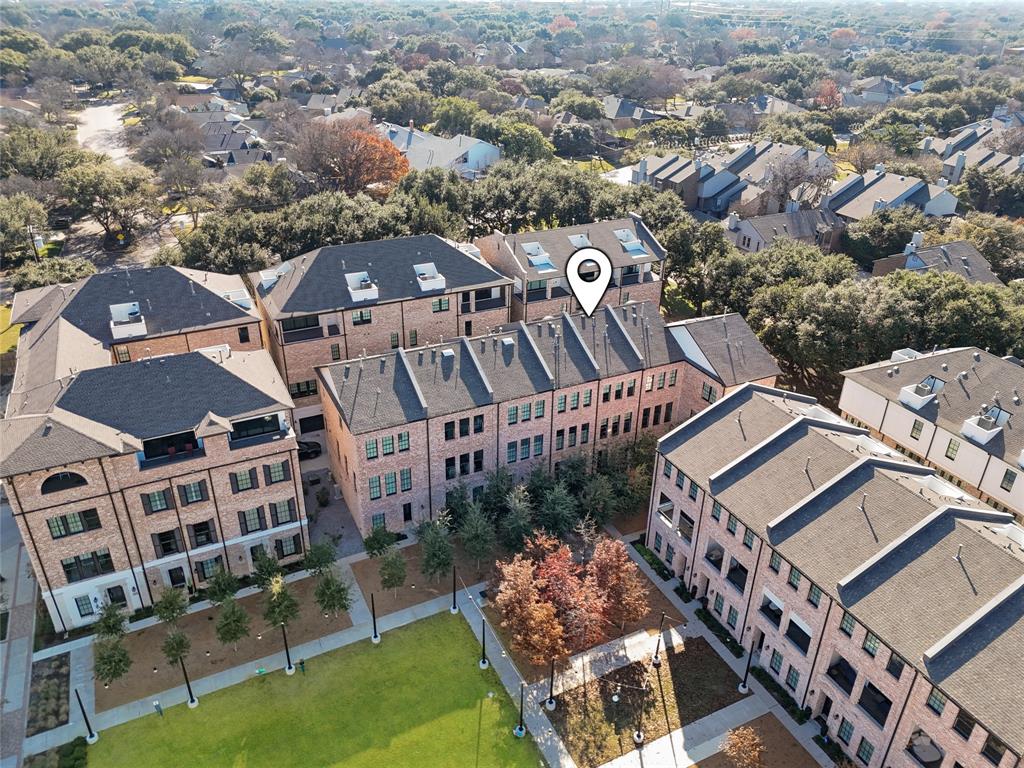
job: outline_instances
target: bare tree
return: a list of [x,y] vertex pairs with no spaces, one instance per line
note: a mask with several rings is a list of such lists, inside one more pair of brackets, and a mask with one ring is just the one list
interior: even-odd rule
[[757,732],[751,726],[744,726],[730,730],[727,734],[722,747],[722,751],[736,768],[764,768],[763,755],[765,748]]
[[863,174],[872,169],[878,164],[887,162],[895,158],[895,152],[883,144],[871,141],[862,141],[851,145],[839,154],[840,160],[849,163],[858,174]]
[[802,186],[800,199],[815,208],[827,193],[835,176],[834,168],[829,164],[812,166],[807,157],[788,157],[774,163],[769,167],[763,187],[765,191],[760,200],[759,214],[775,213],[784,207],[792,192]]

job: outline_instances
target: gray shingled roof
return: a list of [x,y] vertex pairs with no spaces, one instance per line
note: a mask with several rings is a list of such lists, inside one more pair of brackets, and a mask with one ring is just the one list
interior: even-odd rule
[[743,382],[763,379],[779,375],[781,371],[775,360],[739,314],[732,313],[710,317],[693,319],[671,324],[670,329],[676,328],[688,332],[714,369],[706,372],[718,378],[727,388]]
[[[975,348],[962,348],[929,354],[897,363],[883,362],[845,371],[846,378],[885,397],[897,407],[908,408],[899,402],[900,390],[905,386],[918,384],[930,375],[947,382],[940,395],[916,413],[922,418],[937,424],[949,432],[959,435],[965,419],[977,415],[982,403],[993,404],[996,393],[1000,393],[1000,406],[1012,415],[996,437],[979,447],[1011,464],[1017,461],[1024,449],[1024,427],[1019,422],[1024,416],[1024,407],[1012,403],[1014,389],[1024,397],[1024,368],[1012,362]],[[957,377],[960,372],[967,372],[967,378],[960,381]]]
[[872,275],[881,276],[898,269],[906,269],[918,272],[949,272],[960,275],[969,281],[1000,285],[1004,285],[992,271],[989,263],[973,244],[968,241],[957,241],[924,248],[917,248],[915,252],[899,254],[876,260],[872,266]]
[[788,237],[794,239],[814,238],[819,230],[829,231],[843,223],[833,212],[822,209],[813,209],[751,217],[745,220],[766,242],[771,242],[778,238]]
[[33,415],[0,420],[0,477],[7,477],[48,467],[65,465],[89,459],[110,455],[113,451],[111,446],[61,421],[59,416]]
[[389,354],[317,368],[321,381],[327,385],[327,391],[335,401],[352,432],[358,434],[426,419],[426,412],[408,366],[403,361],[404,349]]
[[[250,276],[273,317],[329,311],[434,295],[442,295],[463,289],[504,284],[511,282],[485,264],[433,234],[322,247],[289,261],[290,270],[268,289],[259,288],[259,274]],[[366,272],[378,288],[378,300],[353,302],[346,280],[346,274]],[[413,265],[432,262],[446,281],[445,289],[421,291]]]

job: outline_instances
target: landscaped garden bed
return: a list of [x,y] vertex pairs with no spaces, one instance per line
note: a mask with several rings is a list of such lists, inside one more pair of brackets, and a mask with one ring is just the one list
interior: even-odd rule
[[810,719],[811,711],[809,707],[802,709],[788,692],[778,681],[774,679],[768,671],[761,667],[752,667],[751,673],[769,692],[798,724],[803,724]]
[[26,731],[26,735],[30,736],[62,726],[68,722],[70,673],[70,654],[65,653],[33,663],[31,672],[30,695]]
[[[661,670],[655,670],[648,659],[636,662],[556,696],[558,707],[549,717],[579,768],[594,768],[635,749],[631,734],[640,719],[641,708],[644,735],[648,742],[713,713],[744,698],[737,690],[739,679],[703,638],[686,638],[683,647],[663,649]],[[646,681],[650,685],[647,695],[639,693]],[[617,692],[618,702],[611,699]]]
[[[792,735],[781,721],[772,714],[768,713],[744,724],[754,730],[764,747],[762,758],[762,768],[818,768],[819,764],[801,745]],[[726,754],[720,752],[701,760],[694,768],[735,768],[735,764]]]
[[696,610],[696,615],[736,658],[740,658],[744,652],[742,647],[722,624],[705,608],[701,607]]
[[662,579],[666,581],[670,580],[673,576],[670,570],[658,556],[651,550],[644,545],[640,539],[632,541],[632,546],[636,549],[643,558]]
[[79,737],[69,743],[25,758],[23,764],[24,768],[87,768],[87,745],[84,737]]
[[493,669],[481,671],[477,666],[478,644],[464,618],[445,613],[384,633],[379,646],[365,640],[307,660],[306,670],[289,677],[279,671],[202,697],[195,711],[181,705],[166,709],[163,718],[153,714],[104,731],[98,743],[89,748],[89,768],[212,766],[245,766],[249,768],[308,768],[312,766],[343,766],[347,768],[463,768],[476,765],[509,768],[534,768],[544,763],[531,738],[517,739],[511,732],[518,719],[518,701],[510,700]]

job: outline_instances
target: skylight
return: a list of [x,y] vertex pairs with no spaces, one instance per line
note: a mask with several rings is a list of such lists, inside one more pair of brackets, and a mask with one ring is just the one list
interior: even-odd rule
[[577,234],[567,237],[574,248],[590,247],[592,244],[587,235],[585,234]]

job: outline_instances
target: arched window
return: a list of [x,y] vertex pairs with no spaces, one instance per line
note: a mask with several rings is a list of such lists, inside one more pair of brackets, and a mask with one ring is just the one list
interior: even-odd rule
[[47,494],[70,489],[86,485],[88,481],[84,477],[79,474],[71,472],[61,472],[50,476],[43,483],[41,489],[41,494]]

